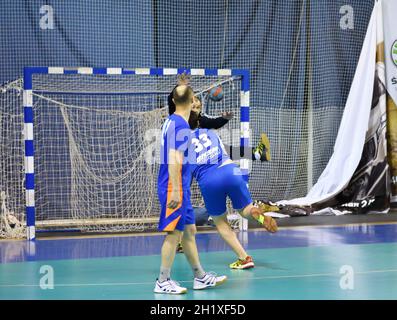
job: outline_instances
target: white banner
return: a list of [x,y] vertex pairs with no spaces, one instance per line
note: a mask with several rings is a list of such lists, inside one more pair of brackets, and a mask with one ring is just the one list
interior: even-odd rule
[[385,68],[383,60],[383,38],[382,5],[380,1],[376,1],[372,13],[356,70],[345,107],[334,148],[333,154],[324,170],[316,183],[305,197],[286,201],[279,201],[279,205],[290,205],[311,206],[318,213],[329,207],[336,208],[341,211],[345,209],[364,213],[370,210],[383,212],[388,210],[388,169],[386,157],[386,104],[385,81]]

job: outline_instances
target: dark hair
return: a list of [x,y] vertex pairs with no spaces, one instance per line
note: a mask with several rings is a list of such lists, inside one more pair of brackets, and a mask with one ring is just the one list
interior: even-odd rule
[[[185,104],[189,103],[189,99],[191,99],[193,95],[193,91],[191,87],[186,85],[179,85],[173,89],[173,95],[172,97],[175,104],[175,105],[180,104]],[[182,87],[185,87],[185,89],[181,90],[183,89],[177,90]]]
[[168,96],[168,109],[169,115],[171,115],[176,111],[176,107],[174,102],[173,99],[173,93],[174,89],[178,86],[175,86],[172,91]]
[[189,125],[192,130],[194,130],[199,127],[199,123],[200,121],[201,115],[192,110],[191,110],[188,121]]

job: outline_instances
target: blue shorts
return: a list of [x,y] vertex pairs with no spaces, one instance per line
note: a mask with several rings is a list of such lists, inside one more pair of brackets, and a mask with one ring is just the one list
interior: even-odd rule
[[226,200],[228,196],[231,199],[234,209],[241,210],[253,202],[246,182],[243,178],[241,171],[237,165],[233,164],[228,164],[223,166],[208,170],[199,181],[199,186],[209,215],[214,216],[218,216],[224,214],[226,211]]
[[185,225],[195,224],[194,211],[190,199],[190,189],[188,189],[183,192],[182,201],[180,205],[175,209],[171,209],[167,207],[168,201],[167,196],[168,192],[167,189],[158,190],[158,195],[161,207],[160,218],[158,228],[161,231],[173,231],[176,229],[180,231],[184,230]]

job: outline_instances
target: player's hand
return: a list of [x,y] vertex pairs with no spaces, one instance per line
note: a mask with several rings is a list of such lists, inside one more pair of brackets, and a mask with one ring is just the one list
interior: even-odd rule
[[224,112],[223,114],[222,112],[222,117],[227,120],[231,120],[234,116],[233,112]]
[[169,202],[167,206],[168,208],[172,209],[176,209],[179,205],[182,199],[181,199],[180,195],[180,191],[178,190],[173,190],[171,193],[171,198],[170,196]]
[[187,85],[189,84],[189,80],[188,76],[185,72],[183,73],[178,77],[178,82],[177,80],[178,85]]

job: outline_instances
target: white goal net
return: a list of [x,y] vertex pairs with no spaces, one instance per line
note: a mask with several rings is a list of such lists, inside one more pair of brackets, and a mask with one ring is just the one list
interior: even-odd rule
[[[272,161],[268,163],[253,162],[249,182],[253,199],[279,201],[305,196],[322,172],[333,152],[333,146],[375,0],[325,1],[294,0],[278,1],[225,1],[204,0],[200,1],[158,0],[115,1],[111,0],[81,1],[76,5],[73,1],[45,2],[38,6],[31,1],[5,1],[3,8],[6,26],[2,35],[1,83],[21,78],[24,66],[129,66],[133,67],[144,66],[175,68],[242,68],[250,71],[250,114],[251,142],[254,146],[261,131],[269,135],[272,151]],[[37,227],[67,223],[70,229],[79,228],[87,218],[99,217],[104,224],[84,227],[91,230],[108,229],[111,217],[135,219],[137,210],[141,210],[140,216],[154,221],[157,213],[156,196],[146,202],[134,198],[153,192],[148,181],[153,172],[144,165],[139,176],[134,170],[143,164],[129,144],[132,138],[126,135],[144,126],[150,131],[167,111],[159,108],[166,105],[166,96],[161,90],[169,91],[175,85],[175,79],[137,83],[135,88],[115,80],[105,81],[107,90],[117,94],[103,95],[102,77],[60,77],[36,79],[42,91],[35,94],[36,199]],[[0,182],[1,202],[0,237],[21,233],[10,220],[25,221],[24,161],[22,83],[18,81],[0,88]],[[239,146],[240,134],[232,130],[240,127],[237,119],[219,132],[224,142]],[[224,101],[213,104],[207,111],[213,116],[230,107],[237,115],[240,111],[227,99],[237,99],[226,92]],[[103,128],[106,124],[118,135],[107,139]],[[159,91],[157,97],[129,94],[140,91],[147,92]],[[151,145],[148,135],[140,147]],[[134,228],[141,230],[147,227],[137,222]],[[115,144],[115,138],[126,139],[125,143]],[[49,8],[48,14],[40,14],[39,9]],[[89,121],[95,121],[97,128],[89,127]],[[80,185],[81,190],[73,188],[73,183]],[[125,225],[121,223],[115,229],[123,229]],[[139,189],[131,186],[140,181]],[[201,83],[197,83],[195,89],[200,91]],[[94,142],[105,146],[93,147]],[[99,184],[104,187],[96,194]],[[137,104],[142,109],[131,109]]]
[[23,127],[22,90],[21,81],[17,81],[0,87],[0,238],[20,238],[25,236],[25,208],[24,185],[24,160]]
[[[160,210],[157,198],[158,146],[161,125],[168,114],[167,97],[177,83],[177,76],[123,75],[82,75],[38,74],[33,76],[34,139],[35,153],[35,200],[37,228],[54,229],[65,228],[89,231],[128,231],[144,230],[156,224]],[[224,143],[238,146],[240,141],[240,79],[229,76],[190,76],[190,83],[196,93],[206,101],[205,96],[209,88],[221,83],[224,93],[224,100],[212,103],[206,107],[211,113],[219,115],[224,111],[233,111],[236,117],[220,132]],[[192,188],[192,205],[202,205],[201,195],[195,183]]]

